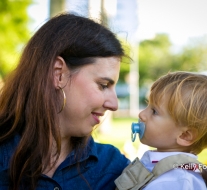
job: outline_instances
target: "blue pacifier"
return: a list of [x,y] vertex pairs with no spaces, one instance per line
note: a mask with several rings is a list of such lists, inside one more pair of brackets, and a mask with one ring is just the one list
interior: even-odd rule
[[143,137],[145,129],[145,124],[144,123],[139,121],[138,123],[132,123],[131,127],[132,133],[131,134],[131,138],[132,142],[134,142],[136,138],[136,134],[139,134],[139,138],[141,139]]

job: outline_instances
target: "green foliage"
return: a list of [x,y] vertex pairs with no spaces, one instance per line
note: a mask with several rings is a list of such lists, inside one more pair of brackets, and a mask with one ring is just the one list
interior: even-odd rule
[[207,54],[206,56],[207,48],[207,40],[204,38],[193,41],[192,44],[188,44],[178,53],[172,53],[171,48],[171,43],[167,35],[163,34],[158,34],[154,39],[150,40],[145,40],[140,42],[139,51],[139,68],[140,80],[139,82],[141,87],[145,86],[157,79],[162,75],[166,74],[171,71],[191,71],[195,72],[207,69]]
[[165,73],[171,69],[169,68],[170,62],[170,56],[171,58],[170,52],[170,48],[171,44],[166,34],[159,34],[152,40],[145,40],[141,42],[140,41],[139,52],[139,80],[140,86],[143,86],[144,84],[154,80],[159,76],[164,73]]
[[157,34],[154,39],[150,40],[145,40],[140,42],[139,49],[139,82],[140,94],[139,101],[140,99],[140,104],[145,105],[146,95],[148,93],[148,89],[154,81],[158,79],[161,76],[169,72],[178,71],[185,71],[198,72],[202,71],[207,70],[207,39],[205,38],[195,39],[191,41],[191,44],[188,44],[182,48],[179,52],[175,53],[172,52],[171,49],[172,48],[171,43],[167,35],[163,34]]
[[1,0],[0,3],[0,48],[0,75],[4,77],[11,69],[13,69],[18,60],[19,53],[21,50],[23,46],[30,36],[28,25],[30,20],[27,11],[28,6],[32,3],[32,0]]
[[124,40],[120,40],[122,43],[122,45],[124,49],[126,56],[122,58],[121,63],[120,69],[119,82],[124,83],[126,80],[127,75],[129,74],[130,66],[131,59],[130,58],[130,53],[131,49],[130,44],[127,44]]
[[[205,38],[201,38],[194,41],[190,44],[189,45],[184,47],[182,51],[177,57],[177,62],[174,62],[174,65],[175,69],[179,68],[180,66],[182,70],[195,71],[200,71],[207,70],[207,53],[206,55],[207,49],[207,39]],[[181,63],[181,66],[180,65]]]

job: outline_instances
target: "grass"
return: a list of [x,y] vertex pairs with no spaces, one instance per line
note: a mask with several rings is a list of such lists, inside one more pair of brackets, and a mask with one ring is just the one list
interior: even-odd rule
[[[141,148],[138,138],[132,143],[131,140],[131,123],[133,122],[137,122],[137,118],[114,118],[109,122],[103,121],[103,123],[94,131],[93,136],[96,141],[106,144],[111,144],[115,146],[116,147],[131,160],[132,160],[138,155]],[[207,149],[204,149],[198,156],[198,160],[204,164],[207,165]],[[108,128],[106,129],[108,130],[104,130],[104,127]]]

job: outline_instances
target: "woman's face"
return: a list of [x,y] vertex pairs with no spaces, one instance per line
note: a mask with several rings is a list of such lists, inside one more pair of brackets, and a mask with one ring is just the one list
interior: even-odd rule
[[115,57],[109,57],[105,58],[97,58],[93,64],[89,64],[82,67],[78,72],[73,74],[69,80],[67,84],[63,89],[66,95],[66,106],[60,114],[60,122],[61,136],[64,137],[73,136],[80,137],[85,136],[91,133],[94,126],[100,123],[100,117],[102,117],[107,110],[113,111],[117,110],[118,106],[117,96],[115,90],[115,86],[117,82],[119,77],[120,65],[120,60]]

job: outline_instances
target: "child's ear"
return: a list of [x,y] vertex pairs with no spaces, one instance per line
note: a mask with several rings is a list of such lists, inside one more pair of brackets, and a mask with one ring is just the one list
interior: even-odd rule
[[194,128],[186,128],[186,129],[181,131],[181,133],[177,138],[177,143],[182,146],[189,146],[193,144],[196,140],[198,135],[198,130]]

